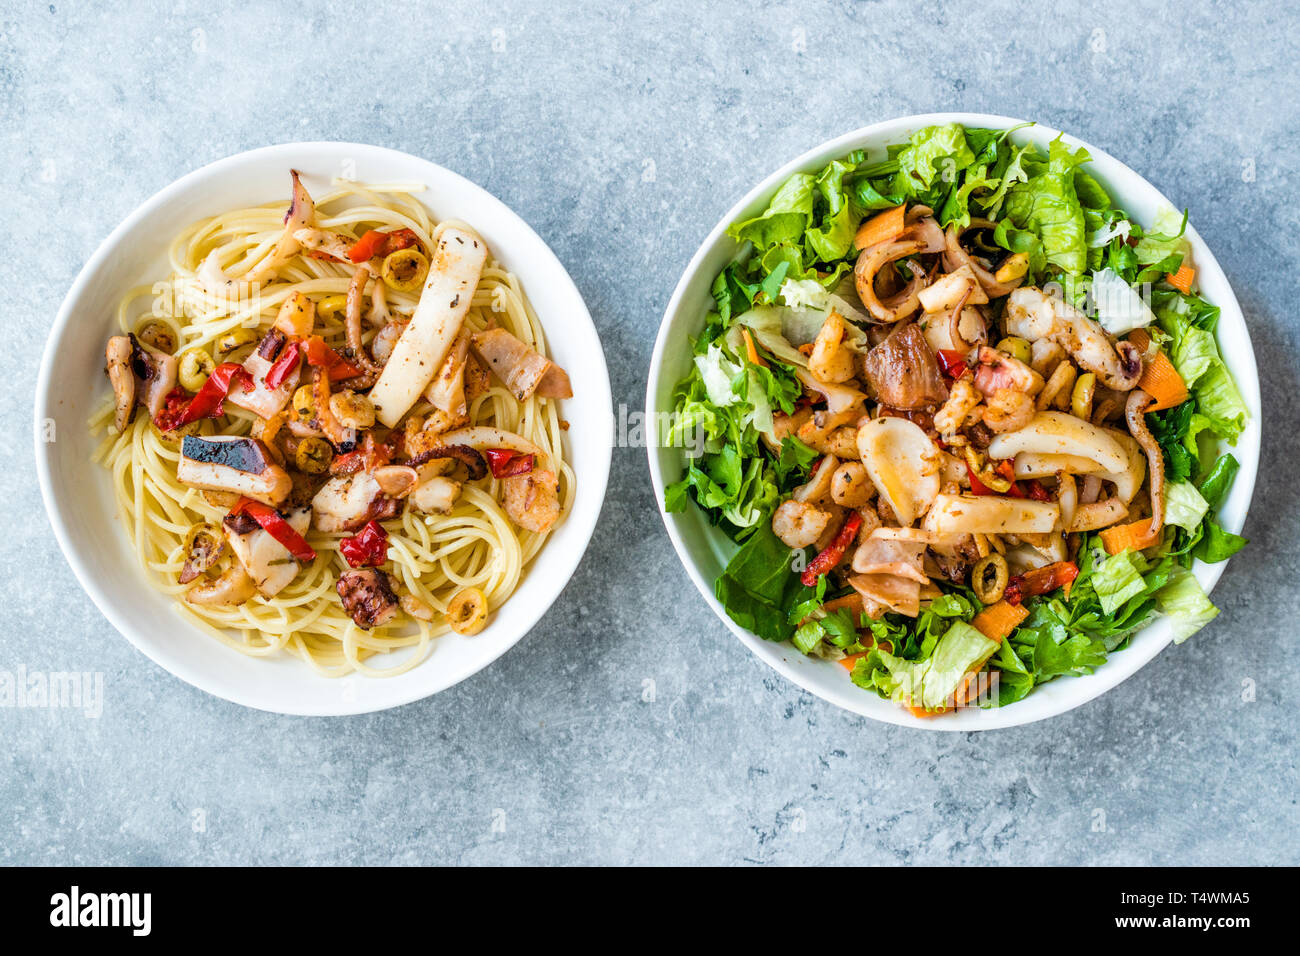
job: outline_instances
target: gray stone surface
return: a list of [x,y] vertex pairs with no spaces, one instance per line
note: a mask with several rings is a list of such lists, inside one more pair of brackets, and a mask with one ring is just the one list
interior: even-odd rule
[[[0,268],[10,342],[0,378],[0,414],[13,428],[0,450],[0,497],[10,505],[0,555],[6,610],[0,667],[103,672],[106,704],[99,720],[60,710],[0,710],[0,863],[1258,863],[1297,862],[1297,565],[1300,528],[1293,494],[1300,345],[1293,280],[1300,254],[1297,14],[1290,3],[1153,6],[1125,1],[1066,13],[1064,4],[798,3],[726,7],[681,1],[631,6],[575,2],[418,5],[254,4],[237,17],[215,12],[222,4],[7,4],[0,16],[0,197],[10,238]],[[755,660],[708,612],[677,563],[656,513],[642,450],[616,449],[609,498],[592,548],[569,588],[531,636],[493,667],[437,697],[383,714],[333,721],[272,717],[209,698],[158,669],[115,633],[80,590],[52,539],[36,488],[28,433],[37,360],[60,300],[98,241],[151,192],[208,160],[269,143],[318,138],[372,142],[414,152],[467,175],[509,203],[550,242],[587,298],[609,357],[615,400],[638,406],[656,325],[679,273],[713,222],[761,175],[822,139],[880,118],[954,107],[1033,117],[1106,147],[1191,211],[1233,282],[1251,321],[1268,409],[1263,469],[1247,531],[1253,541],[1216,590],[1220,620],[1100,700],[1048,723],[976,736],[931,735],[867,722],[806,695]],[[642,702],[642,680],[656,681],[656,701]]]

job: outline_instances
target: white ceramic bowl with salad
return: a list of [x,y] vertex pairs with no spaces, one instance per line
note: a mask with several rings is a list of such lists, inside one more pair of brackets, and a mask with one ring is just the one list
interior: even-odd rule
[[[1007,727],[1055,716],[1096,697],[1133,674],[1171,642],[1184,640],[1217,614],[1207,597],[1240,539],[1258,467],[1261,413],[1256,365],[1241,308],[1214,256],[1175,204],[1117,158],[1057,130],[995,115],[943,113],[888,120],[825,142],[766,177],[722,218],[693,257],[668,306],[654,349],[647,390],[647,419],[677,429],[648,449],[652,479],[673,545],[707,604],[754,653],[796,684],[841,707],[885,722],[951,732]],[[817,477],[828,460],[834,480]]]

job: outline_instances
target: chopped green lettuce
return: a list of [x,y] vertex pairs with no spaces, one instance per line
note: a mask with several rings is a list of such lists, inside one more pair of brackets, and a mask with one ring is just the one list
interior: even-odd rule
[[1206,417],[1216,435],[1235,441],[1244,426],[1247,410],[1241,394],[1221,358],[1212,328],[1207,328],[1197,322],[1180,298],[1177,303],[1161,309],[1157,313],[1161,329],[1170,336],[1169,349],[1170,358],[1196,402],[1199,412]]
[[[1172,207],[1164,206],[1157,213],[1152,222],[1152,228],[1143,235],[1134,248],[1138,262],[1145,265],[1161,264],[1164,271],[1175,271],[1190,251],[1190,244],[1185,237],[1187,218],[1186,213],[1179,214]],[[1174,262],[1172,269],[1166,264]]]
[[923,128],[911,137],[908,145],[896,155],[899,166],[898,176],[900,183],[917,195],[929,190],[938,179],[950,184],[955,182],[957,173],[969,166],[976,160],[968,144],[965,129],[957,123]]
[[1208,510],[1208,504],[1194,485],[1190,481],[1182,480],[1167,483],[1165,489],[1165,524],[1182,528],[1188,531],[1193,531],[1200,525]]
[[1135,564],[1135,554],[1131,551],[1124,551],[1107,558],[1098,565],[1093,573],[1091,583],[1103,611],[1107,614],[1112,614],[1130,599],[1145,592],[1146,586],[1139,568]]
[[792,574],[793,553],[764,522],[734,555],[715,584],[715,595],[729,615],[736,623],[765,639],[776,641],[789,639],[795,631],[794,622],[789,620],[791,609],[813,590],[801,585],[798,575]]
[[[888,672],[887,694],[895,701],[930,710],[937,710],[949,705],[967,673],[977,671],[998,649],[998,643],[986,637],[968,623],[955,620],[934,643],[932,653],[920,660],[908,660],[883,651],[875,651],[879,661]],[[871,676],[872,686],[878,686]]]
[[1006,197],[1005,214],[1013,225],[1032,234],[1040,241],[1046,262],[1072,274],[1082,274],[1087,268],[1087,235],[1084,212],[1075,188],[1075,172],[1078,166],[1090,158],[1085,149],[1072,151],[1061,139],[1051,142],[1047,164],[1035,164],[1036,172],[1025,181],[1012,187]]
[[1197,579],[1190,571],[1180,568],[1175,573],[1168,584],[1155,593],[1158,608],[1172,622],[1175,644],[1181,643],[1218,615],[1219,611],[1210,601]]
[[1231,453],[1225,453],[1216,460],[1199,484],[1198,489],[1209,509],[1217,509],[1222,502],[1241,465]]

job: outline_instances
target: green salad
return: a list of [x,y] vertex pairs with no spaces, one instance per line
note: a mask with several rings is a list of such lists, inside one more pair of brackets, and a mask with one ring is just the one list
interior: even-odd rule
[[1240,437],[1248,412],[1215,342],[1220,310],[1199,295],[1184,215],[1167,208],[1146,224],[1136,223],[1089,171],[1089,154],[1058,139],[1045,148],[1017,140],[1016,132],[949,125],[927,127],[878,156],[860,150],[787,180],[758,215],[730,225],[740,252],[717,276],[689,375],[676,387],[673,439],[693,436],[680,479],[664,489],[667,512],[698,508],[738,546],[714,588],[731,619],[759,636],[844,665],[848,680],[923,715],[1017,702],[1046,680],[1090,673],[1159,614],[1169,618],[1180,643],[1218,614],[1190,570],[1194,560],[1221,562],[1247,544],[1216,517],[1239,465],[1222,447]]

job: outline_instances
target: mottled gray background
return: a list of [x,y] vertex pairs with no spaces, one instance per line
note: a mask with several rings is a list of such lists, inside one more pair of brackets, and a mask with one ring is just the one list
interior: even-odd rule
[[[0,414],[14,434],[0,449],[0,497],[9,504],[0,555],[5,606],[0,669],[102,671],[107,699],[98,721],[60,710],[0,710],[0,861],[54,863],[1297,863],[1297,514],[1294,498],[1300,324],[1295,315],[1300,144],[1295,7],[1288,3],[1149,6],[1129,1],[1065,13],[1066,4],[774,3],[732,7],[691,2],[438,4],[254,4],[237,16],[191,0],[155,6],[5,3],[0,38],[0,195],[9,239],[0,269],[10,341],[0,377]],[[671,289],[696,246],[729,205],[768,171],[822,140],[878,119],[944,109],[984,110],[1039,119],[1098,144],[1139,170],[1191,214],[1233,282],[1251,323],[1267,406],[1266,449],[1245,551],[1214,593],[1224,612],[1213,626],[1098,701],[1047,723],[977,736],[935,735],[869,723],[803,693],[755,660],[708,612],[676,560],[657,516],[642,450],[615,449],[610,495],[591,550],[566,592],[528,639],[491,668],[437,697],[383,714],[338,720],[276,718],[212,699],[158,669],[115,633],[80,590],[51,537],[33,475],[29,428],[37,361],[59,302],[95,245],[146,196],[200,164],[254,146],[311,138],[373,142],[421,155],[470,177],[514,207],[552,245],[586,297],[607,350],[616,402],[639,405],[654,334]],[[642,702],[643,680],[655,680],[656,701]]]

